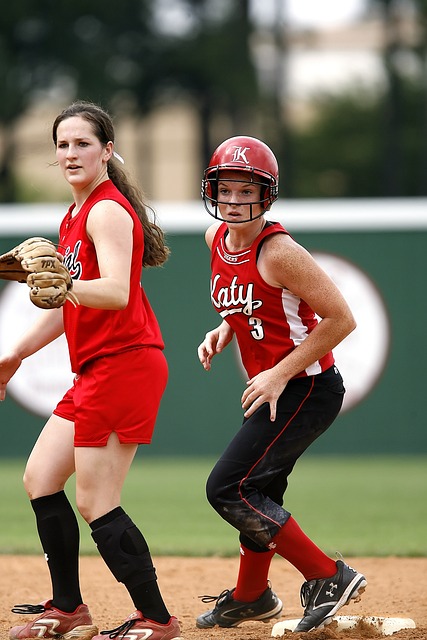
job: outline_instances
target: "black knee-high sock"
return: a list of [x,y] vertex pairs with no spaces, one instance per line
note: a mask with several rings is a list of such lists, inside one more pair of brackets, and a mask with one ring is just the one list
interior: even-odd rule
[[163,600],[158,586],[155,569],[153,565],[148,546],[142,534],[122,508],[118,507],[110,512],[90,523],[93,538],[103,559],[117,580],[125,585],[135,606],[145,617],[160,623],[165,624],[170,620],[170,615]]
[[51,576],[53,595],[52,601],[54,606],[65,612],[73,612],[82,602],[79,580],[79,549],[80,537],[77,518],[63,490],[59,492],[31,500],[31,504],[36,516],[37,529]]

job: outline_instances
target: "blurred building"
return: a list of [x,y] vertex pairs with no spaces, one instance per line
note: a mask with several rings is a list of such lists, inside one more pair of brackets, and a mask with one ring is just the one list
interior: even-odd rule
[[[381,20],[369,18],[341,28],[310,30],[292,30],[281,36],[277,29],[260,28],[253,36],[254,59],[264,91],[280,91],[280,98],[293,125],[304,127],[313,115],[312,98],[318,94],[336,92],[352,87],[356,91],[376,91],[386,81],[381,56],[387,35]],[[163,106],[140,121],[129,119],[116,121],[116,150],[124,157],[127,169],[142,186],[150,200],[182,201],[198,199],[201,167],[198,120],[194,105],[179,103]],[[16,128],[18,180],[25,186],[26,201],[69,201],[69,189],[59,177],[59,169],[52,165],[55,159],[50,130],[53,120],[62,106],[47,102],[38,104],[19,121]],[[397,20],[393,27],[402,43],[415,44],[418,38],[416,21],[409,12]],[[401,63],[409,73],[418,73],[410,56],[402,56]]]
[[[191,200],[197,197],[200,187],[200,169],[197,119],[190,104],[176,104],[160,108],[142,120],[124,119],[115,121],[116,137],[115,150],[125,159],[125,168],[144,190],[149,200]],[[59,168],[54,166],[55,160],[54,146],[51,136],[51,129],[53,121],[64,105],[42,102],[35,105],[16,125],[16,163],[19,180],[24,186],[27,201],[68,201],[70,197],[69,188],[60,175]]]
[[333,28],[305,29],[293,29],[281,36],[275,28],[260,29],[254,36],[253,49],[260,79],[265,91],[279,91],[288,116],[295,126],[305,126],[313,115],[313,99],[318,96],[350,90],[358,94],[365,92],[369,94],[383,88],[387,79],[383,59],[385,49],[391,37],[398,46],[397,64],[408,75],[419,75],[423,73],[416,58],[408,53],[409,47],[414,47],[422,41],[421,25],[416,22],[415,14],[403,5],[399,14],[395,15],[387,27],[379,15],[369,16],[349,24]]

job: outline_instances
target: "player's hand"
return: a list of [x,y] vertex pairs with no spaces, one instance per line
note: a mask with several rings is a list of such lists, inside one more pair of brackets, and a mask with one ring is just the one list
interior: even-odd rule
[[264,403],[269,403],[270,407],[270,421],[276,420],[277,401],[285,388],[287,383],[278,377],[277,372],[272,368],[264,371],[255,376],[247,382],[247,387],[242,396],[241,401],[244,411],[244,416],[248,418]]
[[6,390],[7,384],[22,363],[22,359],[16,354],[11,353],[4,356],[0,357],[0,401],[4,400],[6,396]]
[[228,323],[224,321],[215,329],[207,333],[203,342],[198,346],[198,356],[201,363],[205,370],[209,371],[211,367],[211,361],[214,356],[225,348],[233,338],[233,331]]

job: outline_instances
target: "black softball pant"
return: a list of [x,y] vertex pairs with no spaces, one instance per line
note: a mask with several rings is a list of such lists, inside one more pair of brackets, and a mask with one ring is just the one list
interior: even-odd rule
[[253,415],[243,421],[242,426],[214,467],[207,481],[206,492],[209,502],[222,518],[228,522],[240,532],[240,541],[246,548],[262,552],[291,515],[282,507],[284,495],[288,485],[288,478],[298,458],[332,423],[340,411],[345,391],[342,378],[337,368],[334,366],[322,373],[311,377],[293,379],[287,385],[277,403],[277,414],[274,423],[270,419],[270,406],[265,402]]

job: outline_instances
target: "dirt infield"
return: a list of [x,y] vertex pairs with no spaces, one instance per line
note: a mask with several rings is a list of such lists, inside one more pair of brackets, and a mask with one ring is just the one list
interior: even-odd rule
[[[250,622],[233,629],[198,630],[195,626],[195,617],[207,608],[197,597],[204,594],[217,595],[225,588],[234,587],[238,559],[163,557],[156,557],[155,563],[162,593],[171,612],[180,619],[183,640],[268,640],[275,620],[268,623]],[[368,580],[368,586],[361,601],[341,609],[341,615],[376,616],[412,618],[417,628],[394,633],[392,637],[398,640],[427,640],[427,558],[346,558],[347,562],[365,574]],[[10,607],[18,603],[36,603],[50,596],[50,585],[43,557],[0,556],[0,599],[2,604],[0,616],[0,640],[7,640],[9,627],[25,619],[10,613]],[[85,600],[90,607],[95,622],[101,630],[114,628],[131,612],[133,607],[123,586],[116,582],[98,556],[81,558],[82,589]],[[300,618],[302,611],[299,599],[299,592],[302,580],[300,574],[280,558],[274,557],[270,577],[273,587],[284,603],[283,618]],[[357,629],[337,632],[331,624],[330,628],[309,633],[310,640],[350,639],[363,640],[378,637],[378,633],[362,623]],[[285,638],[307,638],[307,634],[295,634],[286,631]]]

